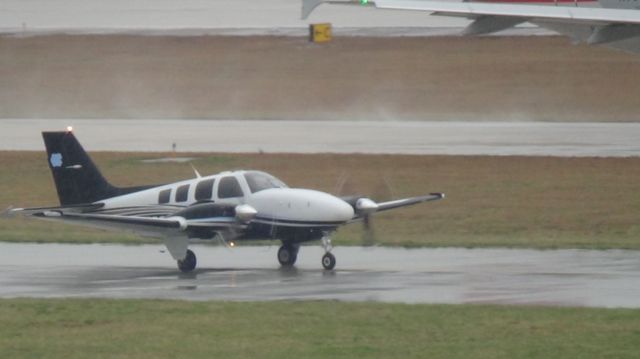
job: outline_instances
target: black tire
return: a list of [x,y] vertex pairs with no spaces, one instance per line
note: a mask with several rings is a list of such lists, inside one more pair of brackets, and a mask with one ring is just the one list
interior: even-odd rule
[[297,259],[298,248],[288,245],[284,245],[279,248],[277,256],[279,263],[283,266],[290,266],[294,265]]
[[178,267],[183,273],[188,273],[192,271],[196,268],[197,260],[195,255],[193,251],[189,250],[187,250],[185,258],[183,260],[179,260],[177,261]]
[[322,264],[325,270],[333,270],[336,264],[336,260],[334,255],[330,253],[325,253],[322,258]]

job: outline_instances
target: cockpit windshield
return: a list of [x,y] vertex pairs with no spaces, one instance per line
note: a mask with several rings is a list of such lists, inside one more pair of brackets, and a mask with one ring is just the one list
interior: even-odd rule
[[266,189],[277,188],[287,188],[286,184],[274,177],[266,173],[257,171],[251,171],[244,174],[246,180],[252,193],[255,193]]

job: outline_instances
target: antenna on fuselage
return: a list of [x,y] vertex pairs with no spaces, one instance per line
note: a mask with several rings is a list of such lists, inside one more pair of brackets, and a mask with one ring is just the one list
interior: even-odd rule
[[201,178],[202,177],[201,175],[192,163],[190,163],[190,165],[192,168],[197,178]]

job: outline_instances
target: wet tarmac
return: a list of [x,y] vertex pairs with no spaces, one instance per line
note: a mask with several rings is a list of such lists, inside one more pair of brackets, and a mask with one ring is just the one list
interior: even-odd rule
[[170,151],[176,142],[178,152],[253,152],[302,153],[371,153],[404,154],[482,155],[569,156],[627,157],[640,155],[640,123],[556,123],[534,122],[422,122],[400,121],[247,121],[222,120],[218,121],[193,120],[104,120],[0,119],[0,150],[44,150],[40,133],[44,130],[63,130],[70,124],[78,137],[88,151]]
[[314,246],[301,248],[297,265],[289,270],[280,268],[276,260],[277,246],[228,248],[199,245],[191,246],[198,256],[198,270],[188,275],[179,273],[162,245],[128,246],[112,245],[13,244],[0,242],[0,297],[92,297],[115,298],[157,298],[191,300],[267,301],[278,300],[313,300],[368,301],[414,303],[489,303],[500,304],[640,308],[640,251],[537,250],[489,249],[407,249],[340,247],[334,249],[338,264],[334,271],[324,271],[320,266],[321,248]]

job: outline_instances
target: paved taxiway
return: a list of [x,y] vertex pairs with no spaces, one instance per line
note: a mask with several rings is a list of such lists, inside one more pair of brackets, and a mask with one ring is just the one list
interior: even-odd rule
[[379,122],[340,121],[258,121],[160,120],[13,120],[0,120],[0,150],[44,150],[39,132],[43,130],[63,130],[69,125],[74,126],[77,135],[88,150],[117,151],[170,151],[175,141],[178,151],[209,152],[236,152],[357,153],[478,155],[597,156],[623,157],[640,155],[640,123],[555,123],[533,122],[416,122],[389,121]]
[[161,245],[129,246],[113,245],[14,244],[0,242],[0,297],[95,297],[118,298],[166,298],[190,300],[221,300],[248,301],[330,299],[349,301],[371,301],[417,303],[483,303],[640,308],[640,252],[616,250],[605,251],[567,250],[548,251],[497,249],[407,249],[339,247],[334,250],[338,261],[336,271],[322,271],[320,264],[321,249],[317,246],[302,247],[296,267],[288,270],[281,269],[276,262],[277,246],[227,248],[198,245],[192,246],[198,256],[199,268],[191,275],[180,274]]

